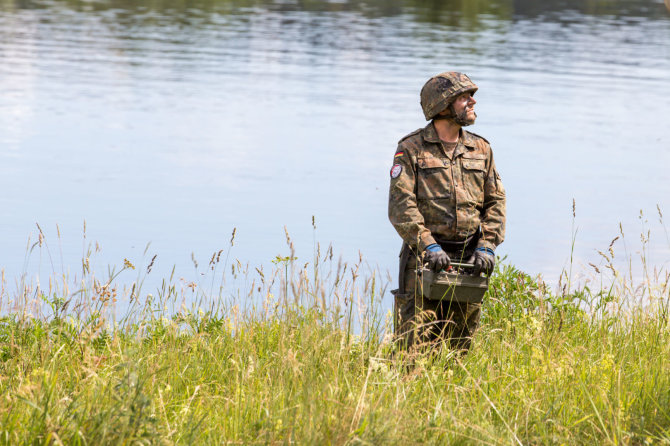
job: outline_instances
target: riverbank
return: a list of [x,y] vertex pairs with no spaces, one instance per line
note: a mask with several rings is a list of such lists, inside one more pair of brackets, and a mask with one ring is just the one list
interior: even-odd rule
[[[398,355],[389,337],[390,315],[381,312],[381,298],[390,299],[384,285],[376,276],[363,277],[359,266],[336,265],[329,276],[310,266],[293,265],[290,256],[276,258],[273,272],[248,271],[247,288],[214,303],[196,299],[197,305],[178,305],[185,293],[201,291],[203,284],[167,282],[155,296],[136,294],[134,287],[125,298],[112,281],[89,280],[78,292],[43,294],[39,313],[15,301],[14,311],[0,320],[0,444],[124,444],[147,443],[212,444],[294,443],[303,444],[448,444],[665,444],[670,441],[670,331],[668,327],[668,276],[635,286],[616,274],[596,288],[597,279],[573,291],[566,286],[558,293],[549,291],[541,281],[503,263],[492,279],[481,324],[470,353],[460,358],[447,351],[431,356]],[[130,299],[128,314],[115,318],[110,310],[115,299]],[[245,275],[243,266],[233,264],[232,273]],[[643,295],[646,305],[636,304]]]

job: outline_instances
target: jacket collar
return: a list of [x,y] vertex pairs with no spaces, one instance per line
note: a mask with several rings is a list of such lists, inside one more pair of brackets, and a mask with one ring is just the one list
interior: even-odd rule
[[[441,142],[434,126],[434,122],[432,121],[423,129],[422,134],[424,141],[432,143],[439,143]],[[475,147],[475,141],[471,134],[461,128],[460,131],[459,142],[465,146],[471,149]]]
[[434,126],[434,122],[432,121],[423,129],[422,134],[424,141],[432,143],[440,143],[440,140],[437,134],[437,132]]
[[461,138],[464,145],[469,148],[472,149],[476,147],[475,138],[468,132],[462,129],[461,130]]

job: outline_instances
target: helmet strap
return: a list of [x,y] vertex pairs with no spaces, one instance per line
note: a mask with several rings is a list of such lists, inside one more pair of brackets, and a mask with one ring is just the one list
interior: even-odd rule
[[[465,109],[460,115],[455,112],[453,105],[454,104],[450,104],[445,110],[450,113],[436,115],[433,119],[436,120],[450,120],[462,127],[471,125],[475,122],[467,119],[467,112]],[[476,118],[476,112],[475,115]]]

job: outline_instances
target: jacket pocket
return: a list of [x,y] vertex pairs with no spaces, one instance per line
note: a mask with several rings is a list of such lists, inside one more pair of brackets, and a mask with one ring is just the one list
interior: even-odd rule
[[450,180],[451,171],[449,167],[448,161],[438,158],[431,157],[429,158],[419,158],[417,161],[417,199],[430,200],[449,197],[451,190],[451,178]]
[[462,158],[462,174],[463,186],[472,200],[482,203],[484,199],[484,188],[486,172],[486,164],[484,159],[472,158]]
[[463,165],[463,168],[470,171],[478,171],[485,172],[485,160],[464,158],[462,161]]

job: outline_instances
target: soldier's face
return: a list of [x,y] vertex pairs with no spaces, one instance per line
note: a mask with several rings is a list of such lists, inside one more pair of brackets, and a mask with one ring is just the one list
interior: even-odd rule
[[477,116],[474,110],[474,106],[476,102],[471,92],[466,92],[457,97],[452,104],[454,114],[456,118],[455,121],[466,123],[470,125],[474,123]]

